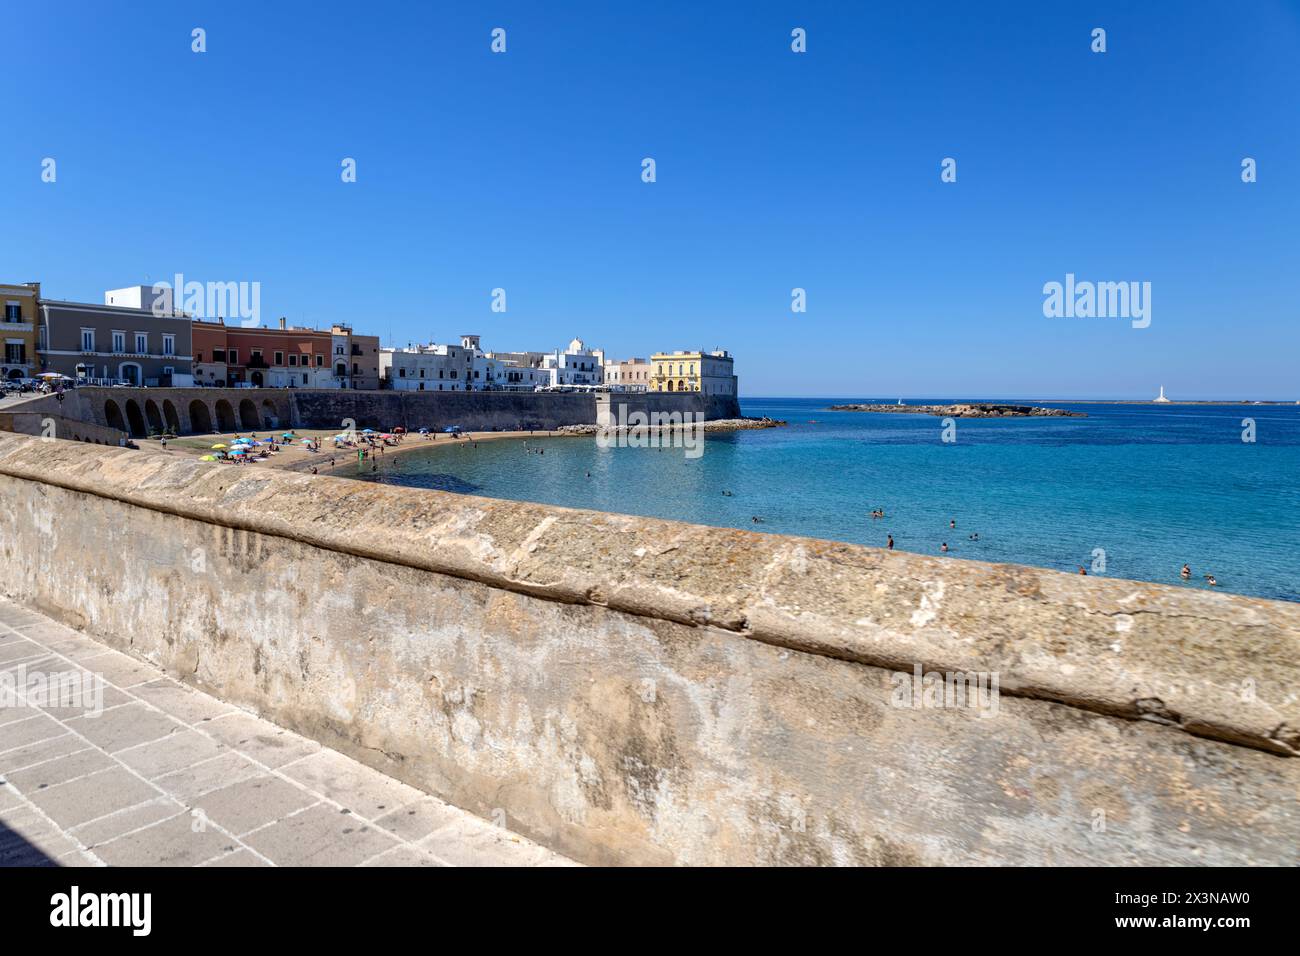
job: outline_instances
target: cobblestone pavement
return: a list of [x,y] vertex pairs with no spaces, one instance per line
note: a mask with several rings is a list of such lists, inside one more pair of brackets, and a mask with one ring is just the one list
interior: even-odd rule
[[[170,679],[159,670],[19,606],[0,600],[0,777],[0,865],[303,866],[571,865],[567,859],[298,735]],[[62,695],[50,693],[57,679]]]

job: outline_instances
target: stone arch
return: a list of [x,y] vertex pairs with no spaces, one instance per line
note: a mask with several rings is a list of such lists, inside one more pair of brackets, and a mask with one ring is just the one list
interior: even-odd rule
[[144,437],[147,433],[144,419],[139,405],[133,398],[126,401],[126,416],[130,432],[133,437]]
[[213,431],[211,414],[206,404],[198,399],[191,401],[189,408],[189,414],[192,431],[200,433],[209,433]]
[[150,433],[162,433],[164,429],[162,417],[156,402],[152,399],[147,399],[145,403],[145,416]]
[[179,433],[181,430],[181,426],[178,413],[175,404],[169,399],[163,401],[163,416],[166,427],[171,433]]
[[274,402],[269,398],[262,401],[262,417],[264,421],[264,427],[268,429],[273,429],[279,427],[282,421],[282,417]]
[[217,402],[215,407],[218,430],[222,432],[233,432],[238,430],[238,426],[234,411],[227,399],[222,399]]
[[112,400],[108,400],[105,404],[104,413],[105,417],[105,421],[108,427],[123,432],[127,431],[127,425],[120,409],[116,402]]
[[258,414],[256,406],[252,400],[246,398],[240,401],[239,408],[239,416],[241,427],[245,430],[256,430],[260,427]]

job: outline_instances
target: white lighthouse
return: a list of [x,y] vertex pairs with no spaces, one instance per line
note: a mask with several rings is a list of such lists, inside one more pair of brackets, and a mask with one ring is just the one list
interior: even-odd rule
[[1170,403],[1170,400],[1164,395],[1163,384],[1160,387],[1159,395],[1154,399],[1154,403]]

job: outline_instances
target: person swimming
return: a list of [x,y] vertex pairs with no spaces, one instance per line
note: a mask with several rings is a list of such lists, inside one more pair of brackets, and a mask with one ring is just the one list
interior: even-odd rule
[[978,533],[973,533],[968,536],[970,541],[978,541],[979,537]]
[[1204,577],[1207,584],[1212,587],[1217,585],[1217,581],[1213,574],[1206,574]]
[[1078,574],[1082,576],[1087,576],[1088,572],[1083,566],[1078,566]]
[[941,552],[946,553],[949,551],[948,543],[944,542],[941,545]]
[[1180,576],[1185,580],[1190,579],[1191,571],[1189,564],[1185,563],[1182,567],[1180,572]]
[[950,521],[949,525],[950,529],[955,529],[956,527],[955,519],[950,519]]
[[727,490],[723,490],[722,493],[723,497],[724,496],[730,497],[734,495],[731,491]]
[[763,518],[753,515],[751,519],[753,523],[763,523]]

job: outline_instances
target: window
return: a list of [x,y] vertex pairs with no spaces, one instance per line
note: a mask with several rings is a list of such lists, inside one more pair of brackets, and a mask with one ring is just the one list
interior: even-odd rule
[[135,354],[148,354],[148,340],[147,333],[137,332],[135,335]]
[[213,349],[213,362],[220,363],[226,363],[226,349]]
[[323,367],[323,355],[317,353],[315,357],[316,361],[315,363],[317,367]]
[[[294,353],[289,353],[289,365],[293,366],[297,366],[297,355]],[[277,353],[277,364],[282,360],[279,357],[279,353]]]
[[95,352],[95,333],[93,329],[82,329],[81,334],[82,352]]
[[406,378],[406,369],[403,367],[399,367],[398,372],[398,378]]
[[[420,367],[419,372],[419,378],[425,378],[425,369]],[[420,387],[423,388],[423,386]]]
[[234,365],[238,364],[238,349],[227,349],[227,358],[228,364]]
[[11,323],[16,323],[21,322],[21,310],[20,303],[13,301],[7,301],[5,309],[5,321]]
[[261,360],[263,353],[261,349],[252,349],[250,353],[250,361],[257,365],[260,359]]
[[[284,365],[284,353],[281,351],[275,351],[274,354],[274,365]],[[291,354],[291,358],[293,357]]]
[[175,354],[175,336],[172,334],[163,334],[163,350],[162,354],[166,356],[171,356]]
[[170,376],[174,375],[174,367],[170,366],[165,366],[162,371],[165,376]]
[[112,331],[112,351],[115,353],[125,353],[125,331]]
[[17,364],[21,365],[26,363],[25,344],[21,342],[7,342],[5,346],[5,362],[8,364]]
[[307,373],[302,373],[302,384],[307,386],[308,382],[308,377]]

